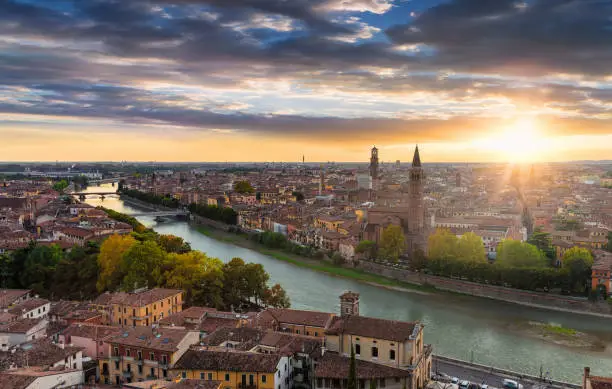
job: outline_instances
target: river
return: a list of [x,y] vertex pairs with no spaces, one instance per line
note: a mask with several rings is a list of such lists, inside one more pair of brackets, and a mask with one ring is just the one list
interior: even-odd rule
[[[360,292],[360,312],[364,315],[389,319],[412,321],[417,320],[425,324],[425,341],[433,345],[434,353],[539,376],[540,368],[550,373],[551,378],[580,384],[583,367],[590,366],[593,375],[612,375],[612,319],[607,319],[525,307],[497,301],[443,293],[422,294],[390,290],[324,274],[283,262],[249,249],[216,240],[201,234],[185,222],[156,223],[151,216],[137,217],[145,225],[153,228],[160,233],[180,236],[191,244],[192,248],[205,252],[226,262],[235,257],[240,257],[247,261],[261,263],[269,274],[271,283],[281,283],[291,299],[292,308],[333,312],[339,312],[339,296],[344,289]],[[531,322],[540,322],[556,324],[595,336],[608,347],[604,351],[594,351],[564,347],[529,337],[523,333],[510,329]],[[128,214],[142,211],[126,204],[119,198],[112,196],[102,200],[96,197],[87,198],[86,202],[95,206],[100,205]],[[87,192],[108,191],[110,186],[88,187]]]

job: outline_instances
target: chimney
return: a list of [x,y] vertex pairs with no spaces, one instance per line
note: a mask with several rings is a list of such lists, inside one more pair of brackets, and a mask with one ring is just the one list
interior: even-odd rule
[[340,297],[340,308],[341,312],[340,313],[341,317],[352,315],[359,316],[359,293],[354,292],[350,291],[345,291]]

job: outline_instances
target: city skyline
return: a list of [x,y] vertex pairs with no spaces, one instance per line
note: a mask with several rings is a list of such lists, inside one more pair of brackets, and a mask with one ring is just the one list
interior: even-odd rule
[[612,107],[612,32],[607,19],[612,3],[583,1],[373,0],[191,0],[75,1],[3,0],[0,33],[0,132],[3,161],[134,161],[187,162],[233,161],[237,162],[300,161],[303,154],[311,161],[366,161],[373,144],[379,148],[382,161],[408,161],[417,142],[430,162],[509,162],[528,163],[612,159]]

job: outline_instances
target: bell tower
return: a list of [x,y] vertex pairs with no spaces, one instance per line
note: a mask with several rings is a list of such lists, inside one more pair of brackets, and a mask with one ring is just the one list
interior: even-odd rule
[[409,201],[408,234],[411,236],[408,242],[408,249],[412,251],[424,245],[424,231],[425,227],[424,222],[425,213],[423,195],[424,176],[418,146],[417,144],[414,154],[412,164],[410,171],[409,194]]
[[377,179],[378,177],[378,170],[379,164],[378,153],[378,149],[374,146],[371,150],[370,168],[370,175],[373,181]]
[[350,291],[345,291],[340,297],[340,301],[341,317],[350,315],[359,316],[359,293],[354,292]]

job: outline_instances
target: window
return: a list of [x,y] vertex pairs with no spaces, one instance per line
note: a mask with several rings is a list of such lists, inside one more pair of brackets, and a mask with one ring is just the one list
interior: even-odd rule
[[230,379],[230,375],[226,373],[225,376],[225,381],[228,381],[229,383]]
[[186,371],[183,371],[181,374],[181,375],[183,379],[187,378],[187,374]]
[[163,302],[162,300],[160,304],[161,308],[163,308]]
[[165,364],[163,365],[167,364],[167,355],[163,354],[162,357],[162,364]]
[[267,378],[266,375],[262,375],[261,378],[262,383],[266,383]]
[[124,325],[127,325],[127,319],[124,319]]
[[168,374],[167,370],[165,369],[162,370],[163,378],[167,378]]
[[150,377],[154,377],[155,375],[155,370],[154,368],[150,368]]
[[360,349],[360,344],[356,344],[355,347],[355,353],[356,355],[360,355],[361,347]]
[[77,364],[75,363],[73,363],[73,369],[76,369],[77,368]]
[[389,355],[389,359],[391,360],[395,360],[395,350],[390,350]]
[[306,331],[306,335],[309,336],[310,334],[310,332],[308,331]]
[[202,372],[200,374],[200,379],[203,380],[205,379],[205,374],[206,373]]
[[145,314],[148,315],[149,314],[149,310],[148,305],[145,309]]
[[300,330],[296,330],[296,334],[300,334]]
[[119,361],[115,361],[115,369],[118,370],[119,368]]
[[365,389],[365,381],[364,379],[360,379],[359,382],[359,388],[361,389]]
[[400,382],[400,378],[398,377],[396,377],[395,380],[396,383],[399,383]]
[[253,386],[254,384],[254,377],[251,373],[251,375],[249,375],[249,385]]
[[153,306],[153,310],[156,310],[156,305],[154,304]]
[[386,382],[385,378],[381,378],[380,380],[380,384],[379,387],[381,388],[385,388],[386,384]]
[[152,352],[150,352],[149,358],[150,356],[149,360],[154,361],[155,361],[155,354]]
[[138,365],[138,373],[141,374],[143,373],[143,369],[142,365]]
[[208,380],[213,380],[213,374],[212,373],[208,373]]
[[318,336],[318,332],[314,332],[314,336]]
[[133,309],[133,316],[136,316],[136,311],[137,310]]
[[377,358],[378,356],[378,349],[377,347],[373,347],[372,346],[371,351],[372,358]]
[[127,308],[124,307],[124,314],[127,313]]
[[317,378],[317,387],[319,387],[319,388],[323,386],[323,379],[321,378]]
[[130,349],[128,349],[130,348],[126,349],[125,354],[125,356],[130,357]]

